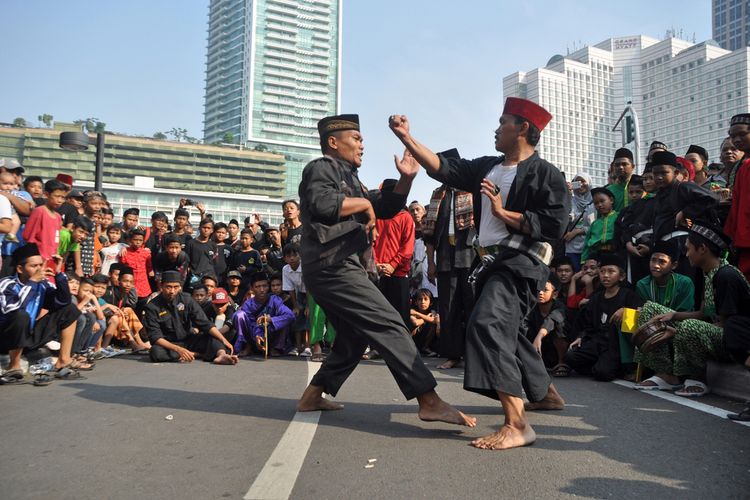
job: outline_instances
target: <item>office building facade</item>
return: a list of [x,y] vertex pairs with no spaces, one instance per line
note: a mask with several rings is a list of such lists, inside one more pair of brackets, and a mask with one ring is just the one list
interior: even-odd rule
[[209,9],[209,17],[204,120],[204,138],[207,143],[231,138],[252,148],[284,154],[286,164],[286,191],[295,195],[304,164],[320,154],[316,123],[323,116],[338,113],[340,100],[341,24],[342,9],[341,0],[212,0]]
[[712,37],[722,48],[733,51],[746,46],[750,46],[750,3],[746,0],[712,0]]
[[[678,155],[683,155],[690,144],[700,144],[708,150],[712,159],[718,159],[719,147],[728,130],[730,117],[735,113],[749,112],[748,86],[750,50],[744,47],[733,52],[722,49],[710,41],[696,44],[673,38],[658,40],[643,35],[608,39],[596,45],[586,47],[566,56],[554,55],[545,67],[509,75],[503,79],[503,95],[524,97],[539,103],[555,116],[543,134],[538,148],[544,157],[559,167],[569,179],[579,172],[589,172],[595,185],[606,184],[608,167],[615,149],[623,145],[623,133],[612,129],[626,105],[631,104],[639,119],[640,141],[640,156],[636,162],[641,169],[649,146],[654,139],[664,142]],[[628,147],[636,149],[631,142]]]

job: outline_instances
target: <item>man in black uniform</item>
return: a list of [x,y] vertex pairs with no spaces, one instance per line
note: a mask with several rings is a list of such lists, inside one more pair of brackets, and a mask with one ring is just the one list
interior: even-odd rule
[[[165,271],[161,277],[161,293],[145,306],[143,324],[151,344],[150,355],[152,362],[164,362],[171,361],[192,362],[197,355],[202,355],[206,361],[212,361],[216,364],[237,364],[238,358],[234,355],[232,345],[207,318],[200,306],[186,293],[182,293],[182,277],[178,271]],[[193,328],[199,330],[198,334],[191,333]]]
[[369,279],[365,267],[374,271],[371,243],[375,236],[376,217],[392,218],[403,206],[419,166],[407,152],[402,160],[394,159],[401,177],[392,192],[367,191],[357,176],[364,150],[357,115],[343,115],[323,118],[318,124],[322,151],[325,156],[309,163],[304,169],[299,189],[303,229],[300,247],[305,286],[325,312],[338,334],[331,352],[304,392],[298,404],[297,411],[338,410],[343,406],[324,399],[323,392],[335,396],[341,386],[357,365],[368,344],[381,354],[406,399],[418,398],[420,419],[430,421],[441,421],[474,427],[477,420],[465,415],[440,399],[435,391],[436,381],[422,361],[401,317]]
[[478,278],[476,302],[467,326],[466,339],[464,388],[501,401],[506,421],[496,433],[474,440],[472,445],[485,449],[505,449],[528,445],[535,441],[536,436],[526,417],[522,394],[524,390],[531,403],[530,409],[562,409],[565,403],[551,384],[542,360],[526,336],[525,319],[535,304],[538,290],[545,289],[552,252],[550,243],[562,237],[567,226],[570,201],[565,181],[559,170],[539,157],[535,150],[541,131],[553,116],[533,102],[517,98],[508,98],[495,135],[495,149],[504,153],[501,157],[491,156],[468,160],[437,155],[411,137],[407,117],[399,115],[391,116],[389,124],[394,133],[433,178],[452,187],[473,193],[475,227],[485,270]]

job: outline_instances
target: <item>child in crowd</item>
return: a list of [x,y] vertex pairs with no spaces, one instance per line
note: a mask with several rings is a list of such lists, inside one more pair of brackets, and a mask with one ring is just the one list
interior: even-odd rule
[[291,298],[292,306],[296,319],[292,327],[292,331],[294,335],[295,345],[294,349],[290,353],[294,356],[296,350],[298,355],[309,357],[313,356],[309,344],[309,339],[302,337],[307,337],[307,327],[306,308],[307,304],[306,289],[302,279],[302,268],[298,245],[290,243],[283,247],[284,260],[286,263],[282,271],[282,287],[284,291],[288,292]]
[[[641,279],[636,285],[636,291],[641,299],[646,303],[651,302],[665,307],[671,310],[685,312],[694,310],[694,286],[692,280],[686,276],[674,272],[679,256],[679,249],[674,241],[659,241],[654,246],[650,260],[650,276]],[[672,373],[673,366],[671,353],[673,349],[671,342],[657,347],[649,353],[644,353],[636,349],[635,360],[655,372],[655,375],[637,384],[635,389],[646,390],[652,390],[665,389],[674,390],[679,387],[679,381]],[[674,384],[666,381],[671,380]]]
[[570,257],[566,255],[553,259],[550,268],[554,267],[556,275],[560,284],[558,294],[558,300],[562,303],[565,308],[564,332],[569,345],[577,336],[574,326],[578,316],[578,308],[568,307],[568,294],[570,290],[570,286],[573,281],[574,271],[574,264]]
[[259,252],[252,247],[254,236],[251,229],[243,229],[240,234],[240,248],[231,256],[231,263],[228,269],[238,271],[242,274],[241,285],[244,288],[250,288],[250,280],[254,274],[262,270],[262,264]]
[[187,253],[182,250],[182,245],[178,236],[172,233],[169,233],[164,236],[163,241],[164,251],[159,253],[152,261],[152,264],[155,275],[157,286],[160,286],[161,278],[162,274],[167,271],[177,271],[180,275],[182,279],[181,285],[185,286],[189,271],[189,259]]
[[206,286],[199,283],[192,287],[191,296],[205,312],[205,310],[210,303],[209,300],[209,295]]
[[642,177],[638,175],[632,175],[627,189],[628,205],[619,213],[615,223],[615,246],[626,258],[628,280],[633,283],[648,275],[648,256],[643,248],[639,248],[631,242],[632,236],[640,231],[641,225],[640,221],[643,214],[643,199],[646,194]]
[[214,265],[218,250],[216,242],[211,238],[214,228],[214,223],[212,219],[207,218],[200,221],[199,234],[196,238],[189,241],[184,251],[188,254],[192,276],[191,283],[194,283],[206,276],[214,274]]
[[27,243],[36,243],[43,260],[48,261],[56,254],[59,246],[60,238],[59,234],[62,227],[62,219],[56,210],[64,203],[68,187],[61,182],[53,179],[46,182],[44,188],[47,199],[46,204],[33,209],[24,229],[23,238]]
[[[147,352],[150,348],[150,343],[142,341],[141,334],[143,326],[134,309],[138,301],[137,293],[135,287],[135,277],[133,269],[124,265],[119,265],[118,285],[109,287],[103,298],[106,302],[118,308],[119,324],[117,330],[111,334],[119,341],[126,341],[131,347],[134,352]],[[102,342],[102,348],[112,352],[109,348],[112,337],[108,337],[108,333],[105,333],[105,337]]]
[[177,237],[181,245],[181,250],[185,250],[187,243],[193,238],[190,234],[192,230],[189,224],[189,211],[183,208],[179,208],[175,210],[174,223],[174,229],[172,233]]
[[[226,290],[233,302],[240,306],[243,304],[247,290],[241,287],[241,273],[238,271],[229,271],[227,274],[227,285]],[[281,291],[281,278],[277,276],[275,283],[272,277],[271,284],[271,290],[274,295],[279,295],[276,289],[277,286],[279,291]]]
[[130,231],[130,246],[125,249],[120,258],[120,262],[133,269],[135,281],[135,287],[138,298],[138,302],[134,310],[139,313],[145,305],[147,299],[152,292],[149,281],[149,277],[154,275],[152,264],[152,260],[150,251],[144,247],[145,235],[145,231],[137,227]]
[[106,243],[100,251],[99,251],[101,259],[101,268],[100,273],[107,275],[112,264],[120,261],[120,256],[127,245],[121,241],[122,235],[122,230],[120,224],[111,224],[106,231],[107,239]]
[[538,292],[538,301],[529,314],[528,323],[527,337],[533,344],[536,350],[542,358],[546,367],[550,370],[553,376],[560,377],[568,377],[571,368],[564,362],[564,357],[569,347],[569,343],[565,335],[564,327],[565,319],[565,306],[557,300],[559,292],[562,286],[555,273],[551,273],[544,288]]
[[226,276],[229,263],[231,260],[232,250],[231,245],[227,244],[228,232],[227,225],[221,222],[214,224],[213,239],[216,245],[216,257],[213,264],[213,275],[219,279],[220,284],[224,285],[226,282]]
[[623,368],[620,352],[620,327],[622,308],[638,308],[644,303],[632,289],[625,286],[625,277],[624,264],[617,254],[608,253],[599,255],[599,277],[602,287],[593,294],[581,314],[582,329],[577,339],[570,344],[570,348],[565,357],[565,363],[579,373],[593,376],[596,380],[610,381],[622,374]]
[[603,187],[598,187],[591,190],[593,204],[597,214],[596,219],[586,226],[586,237],[583,250],[581,256],[581,260],[584,261],[596,256],[599,252],[608,252],[613,251],[615,247],[614,236],[615,223],[618,214],[614,209],[615,196],[612,192]]
[[237,335],[234,323],[234,316],[239,309],[239,306],[233,302],[226,290],[222,288],[216,288],[210,296],[210,300],[212,308],[209,314],[207,314],[208,319],[214,323],[214,325],[225,338],[233,345],[236,340]]
[[94,224],[87,216],[77,216],[74,220],[72,229],[64,228],[60,230],[59,244],[57,253],[62,258],[60,271],[64,271],[65,268],[74,270],[76,275],[83,276],[83,271],[80,258],[80,245],[94,229]]
[[[238,334],[233,348],[240,356],[249,355],[253,348],[260,352],[268,351],[271,356],[278,356],[288,352],[290,348],[289,335],[289,327],[294,320],[294,313],[284,305],[280,297],[270,294],[270,284],[268,276],[264,273],[256,273],[251,278],[250,282],[254,297],[247,299],[241,308],[234,316],[234,323]],[[268,344],[264,341],[267,334]]]
[[45,201],[43,194],[44,192],[44,183],[41,177],[32,175],[24,178],[23,183],[23,189],[30,194],[37,207],[38,206],[44,205]]
[[581,270],[573,275],[568,288],[567,301],[567,307],[577,310],[587,302],[589,298],[599,286],[599,263],[594,257],[583,261]]
[[78,285],[74,301],[81,313],[76,326],[76,334],[74,338],[73,352],[81,354],[79,361],[84,361],[86,352],[92,352],[95,346],[99,344],[106,328],[106,322],[104,314],[94,293],[94,284],[92,280],[88,278],[83,278]]
[[[14,195],[17,190],[16,177],[11,172],[3,171],[0,174],[0,192]],[[5,234],[5,239],[16,244],[19,241],[17,235],[21,226],[21,220],[15,208],[11,204],[11,230]]]
[[436,311],[434,305],[434,297],[429,289],[423,288],[418,290],[412,300],[412,306],[410,310],[410,328],[412,337],[418,349],[423,356],[428,357],[437,357],[438,355],[433,349],[438,334],[439,326],[439,316]]

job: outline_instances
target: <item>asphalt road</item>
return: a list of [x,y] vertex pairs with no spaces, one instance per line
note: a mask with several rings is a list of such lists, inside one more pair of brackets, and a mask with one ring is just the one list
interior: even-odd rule
[[[338,498],[655,498],[748,498],[750,490],[750,427],[610,383],[599,383],[576,377],[558,380],[558,388],[569,404],[564,412],[536,413],[530,417],[539,439],[532,447],[501,452],[473,449],[468,442],[495,429],[501,418],[497,403],[461,390],[461,370],[435,371],[441,396],[480,419],[476,429],[464,430],[445,424],[420,422],[416,417],[416,403],[405,401],[382,361],[363,362],[340,392],[337,401],[345,403],[344,411],[321,414],[318,423],[290,424],[295,415],[295,402],[308,380],[308,362],[301,359],[244,360],[236,367],[215,366],[202,362],[154,365],[135,356],[100,361],[86,380],[59,382],[44,388],[30,386],[0,387],[1,498],[5,499],[244,498],[251,486],[288,467],[285,460],[269,462],[272,452],[301,461],[301,470],[287,470],[277,489],[296,499]],[[709,395],[700,402],[736,411],[740,404]],[[313,437],[308,451],[299,424]],[[286,431],[287,446],[276,449]],[[433,369],[439,360],[426,360]]]

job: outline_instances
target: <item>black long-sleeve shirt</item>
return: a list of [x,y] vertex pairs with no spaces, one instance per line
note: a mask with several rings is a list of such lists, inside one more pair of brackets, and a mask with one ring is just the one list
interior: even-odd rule
[[706,189],[691,182],[675,182],[660,189],[655,196],[656,201],[653,226],[654,232],[654,241],[658,241],[664,236],[676,230],[675,224],[676,216],[681,210],[686,219],[717,219],[716,210],[718,203],[718,198]]
[[171,303],[161,293],[145,306],[143,324],[150,341],[153,345],[158,340],[163,338],[170,342],[183,342],[190,334],[192,328],[196,328],[203,334],[207,334],[213,325],[208,319],[199,305],[189,294],[179,293]]

